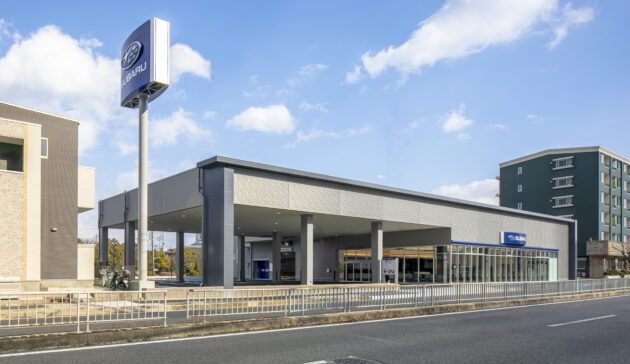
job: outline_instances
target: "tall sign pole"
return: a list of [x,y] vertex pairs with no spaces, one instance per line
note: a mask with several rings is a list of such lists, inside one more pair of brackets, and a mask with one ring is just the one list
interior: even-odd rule
[[121,107],[139,108],[139,161],[138,184],[138,259],[139,281],[131,283],[134,289],[142,289],[152,287],[154,283],[148,281],[147,276],[148,190],[147,180],[148,174],[148,103],[155,99],[165,91],[169,84],[169,59],[170,37],[170,23],[157,18],[151,18],[131,33],[123,45],[121,53]]

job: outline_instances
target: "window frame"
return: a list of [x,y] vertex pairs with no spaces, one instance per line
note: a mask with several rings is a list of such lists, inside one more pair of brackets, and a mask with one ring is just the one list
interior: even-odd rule
[[[40,146],[40,157],[43,159],[48,159],[49,157],[49,139],[46,137],[41,137]],[[43,143],[45,140],[45,144],[46,148],[45,147],[46,154],[44,155],[42,154],[43,148]]]

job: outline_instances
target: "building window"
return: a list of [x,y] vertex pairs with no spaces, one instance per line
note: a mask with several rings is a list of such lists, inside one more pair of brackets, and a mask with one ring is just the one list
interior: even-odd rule
[[573,196],[569,196],[553,197],[553,206],[554,208],[559,207],[564,207],[573,206],[573,204],[572,200]]
[[619,207],[620,203],[620,197],[618,196],[613,196],[612,199],[612,203],[613,207]]
[[517,192],[522,192],[523,188],[522,189],[522,185],[517,185]]
[[0,142],[0,170],[5,170],[9,171],[22,172],[23,170],[23,145],[19,144]]
[[522,167],[520,166],[518,167],[517,168],[517,174],[520,175],[522,174]]
[[42,138],[41,141],[41,157],[44,158],[48,158],[48,138]]
[[614,169],[618,169],[618,162],[617,160],[613,160],[612,164],[612,168]]
[[559,169],[573,167],[572,160],[573,157],[566,157],[568,158],[556,159],[554,161],[554,169]]
[[615,226],[619,225],[619,220],[620,220],[618,215],[613,215],[612,218],[612,225]]
[[615,241],[619,241],[619,234],[615,233],[613,233],[612,236],[612,240]]
[[618,177],[613,177],[612,180],[612,187],[616,189],[618,189],[620,186],[620,181]]
[[568,177],[563,177],[555,178],[554,180],[554,184],[553,188],[563,188],[572,187],[573,185],[573,176],[566,176]]
[[522,210],[522,202],[518,202],[517,204],[517,208],[518,210]]
[[628,199],[624,199],[623,202],[623,208],[628,209]]

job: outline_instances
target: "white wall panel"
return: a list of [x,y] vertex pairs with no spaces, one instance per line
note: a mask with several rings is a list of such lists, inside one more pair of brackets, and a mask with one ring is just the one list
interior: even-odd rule
[[328,183],[297,178],[291,178],[289,182],[289,208],[293,210],[304,211],[336,215],[340,214],[340,192],[339,185]]
[[237,204],[275,208],[289,209],[289,177],[267,173],[237,169],[234,174],[234,203]]
[[415,198],[398,196],[393,194],[385,194],[383,198],[383,219],[387,221],[399,221],[413,223],[420,223],[420,203]]
[[362,189],[354,187],[349,187],[343,186],[341,189],[341,214],[348,216],[368,218],[381,220],[383,217],[383,199],[382,195],[370,191],[366,189]]

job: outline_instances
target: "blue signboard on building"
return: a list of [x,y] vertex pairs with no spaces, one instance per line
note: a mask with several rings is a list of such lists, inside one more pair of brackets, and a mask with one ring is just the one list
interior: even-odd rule
[[521,233],[509,232],[502,232],[501,235],[501,244],[507,245],[522,246],[526,245],[526,234]]
[[138,95],[147,94],[149,103],[165,91],[169,83],[169,71],[168,67],[170,42],[169,37],[169,23],[157,18],[153,18],[140,25],[125,41],[121,50],[121,106],[135,108],[138,104]]

